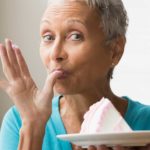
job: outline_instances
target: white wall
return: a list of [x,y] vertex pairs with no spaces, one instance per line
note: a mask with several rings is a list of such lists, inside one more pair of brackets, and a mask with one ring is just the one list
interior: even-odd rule
[[[115,92],[119,95],[127,95],[144,103],[150,104],[150,95],[149,91],[150,87],[150,51],[150,42],[149,44],[150,36],[150,22],[149,18],[150,10],[150,4],[149,0],[124,0],[125,5],[129,15],[129,28],[127,36],[127,43],[124,55],[120,63],[116,69],[114,74],[114,78],[112,81],[112,86]],[[33,0],[29,1],[25,0],[0,0],[0,42],[3,42],[6,37],[11,39],[20,46],[25,57],[31,73],[38,85],[41,87],[44,81],[45,76],[45,72],[41,63],[39,60],[39,25],[40,19],[46,3],[46,0]],[[0,91],[0,121],[6,111],[12,104],[11,102],[4,92]],[[0,79],[2,76],[2,69],[0,65]]]
[[[46,0],[0,0],[0,42],[3,43],[5,38],[11,38],[22,50],[23,55],[24,55],[28,65],[31,73],[34,78],[40,87],[43,83],[45,76],[45,71],[40,60],[39,53],[39,43],[40,39],[39,32],[40,19],[44,10],[46,6]],[[8,97],[4,92],[0,91],[0,123],[3,116],[6,111],[12,104],[11,100]],[[2,71],[1,62],[0,64],[0,77],[1,79],[3,75]]]
[[112,82],[112,85],[115,91],[120,95],[129,95],[129,96],[142,102],[148,104],[150,104],[150,55],[150,21],[149,17],[150,11],[150,1],[148,0],[124,0],[124,3],[128,12],[129,20],[129,26],[127,34],[127,42],[124,55],[120,63],[116,69],[114,79]]

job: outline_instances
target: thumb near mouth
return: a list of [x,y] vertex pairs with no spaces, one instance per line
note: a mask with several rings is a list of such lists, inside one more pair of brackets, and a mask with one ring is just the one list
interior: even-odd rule
[[60,71],[54,71],[56,72],[51,72],[53,73],[49,74],[48,75],[43,88],[43,91],[47,93],[52,93],[53,92],[53,88],[56,81],[62,74],[62,72]]

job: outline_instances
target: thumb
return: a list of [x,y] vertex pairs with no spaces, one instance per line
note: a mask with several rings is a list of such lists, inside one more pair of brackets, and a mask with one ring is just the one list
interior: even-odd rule
[[96,147],[91,145],[91,146],[88,147],[88,150],[97,150],[97,148]]
[[55,71],[50,74],[48,74],[47,78],[44,85],[42,92],[44,95],[45,99],[49,98],[48,99],[49,101],[50,96],[52,99],[53,95],[53,88],[56,81],[62,74],[62,72],[60,71]]

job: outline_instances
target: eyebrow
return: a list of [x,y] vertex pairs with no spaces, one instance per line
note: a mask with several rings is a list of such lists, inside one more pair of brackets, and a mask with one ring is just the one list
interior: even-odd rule
[[[70,24],[79,23],[85,26],[85,22],[82,21],[78,19],[72,18],[74,19],[67,19],[65,22],[65,23]],[[43,19],[41,22],[41,24],[44,23],[52,24],[52,22],[46,19]]]
[[79,23],[85,26],[85,22],[82,21],[78,19],[72,18],[74,19],[69,19],[65,21],[69,24]]
[[46,19],[42,19],[40,23],[40,24],[44,23],[53,24],[48,20]]

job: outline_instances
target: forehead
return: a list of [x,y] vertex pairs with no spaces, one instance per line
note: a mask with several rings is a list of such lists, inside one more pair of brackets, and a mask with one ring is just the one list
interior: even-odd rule
[[42,20],[48,19],[49,20],[53,18],[58,19],[57,21],[70,18],[76,18],[87,23],[88,22],[94,22],[96,23],[97,19],[99,22],[99,17],[97,13],[94,9],[89,7],[84,0],[53,0],[49,0],[49,3],[47,8],[42,18]]
[[84,4],[85,0],[48,0],[48,4],[58,4],[66,2],[83,2]]

